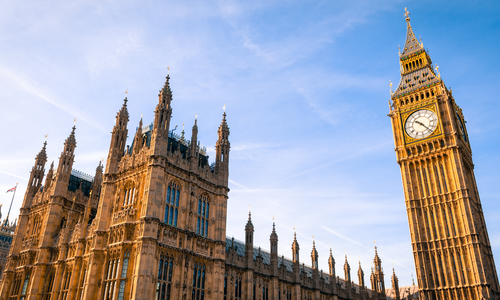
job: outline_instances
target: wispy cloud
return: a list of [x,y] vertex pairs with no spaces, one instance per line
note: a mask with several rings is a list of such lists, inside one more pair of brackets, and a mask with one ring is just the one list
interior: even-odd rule
[[99,129],[104,131],[106,129],[103,128],[97,123],[90,118],[84,113],[80,110],[60,100],[45,88],[29,76],[18,71],[15,71],[6,67],[7,66],[0,65],[0,77],[4,77],[4,80],[12,82],[16,85],[21,89],[50,104],[71,116],[76,116],[80,120]]
[[20,179],[24,181],[28,181],[28,178],[14,174],[13,173],[2,170],[0,170],[0,173],[2,173],[6,175],[7,175]]

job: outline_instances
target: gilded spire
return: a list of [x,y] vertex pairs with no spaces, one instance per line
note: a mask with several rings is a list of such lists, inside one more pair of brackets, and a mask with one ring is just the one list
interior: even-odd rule
[[407,31],[406,40],[403,51],[401,55],[401,56],[405,56],[423,49],[423,45],[420,44],[415,35],[413,32],[410,22],[410,14],[406,7],[405,8],[405,19],[407,23]]

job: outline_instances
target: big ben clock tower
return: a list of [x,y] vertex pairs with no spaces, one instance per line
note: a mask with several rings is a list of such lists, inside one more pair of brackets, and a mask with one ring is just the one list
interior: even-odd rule
[[446,87],[437,69],[433,69],[431,58],[421,43],[416,38],[411,27],[409,13],[405,10],[407,29],[406,42],[400,56],[401,80],[396,90],[391,93],[390,114],[395,143],[396,156],[401,172],[418,283],[422,299],[500,299],[498,279],[474,174],[471,146],[469,141],[463,113],[452,95],[452,90]]

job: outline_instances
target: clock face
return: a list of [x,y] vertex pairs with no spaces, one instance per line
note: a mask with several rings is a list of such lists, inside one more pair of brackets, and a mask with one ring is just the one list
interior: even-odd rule
[[465,142],[467,142],[467,137],[465,132],[465,128],[463,122],[458,113],[457,111],[457,116],[460,133]]
[[432,134],[437,127],[438,121],[437,115],[433,112],[429,110],[423,109],[417,111],[413,113],[407,118],[405,126],[405,130],[408,135],[413,138],[418,139],[424,138]]

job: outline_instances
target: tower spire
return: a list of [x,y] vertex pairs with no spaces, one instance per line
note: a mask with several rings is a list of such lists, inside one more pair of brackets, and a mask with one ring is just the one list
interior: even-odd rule
[[76,139],[75,135],[76,125],[74,125],[70,134],[66,140],[64,144],[64,148],[59,159],[59,162],[56,177],[56,184],[59,185],[55,188],[58,189],[55,193],[58,195],[65,194],[65,187],[67,187],[69,183],[69,178],[72,170],[72,166],[74,161],[74,153],[76,146]]
[[154,154],[157,155],[166,156],[168,149],[169,128],[171,119],[172,110],[171,106],[172,96],[172,92],[170,88],[170,76],[166,75],[166,80],[163,87],[159,92],[158,97],[158,103],[155,110],[155,115],[153,127],[153,132],[151,140],[151,149],[153,149]]
[[253,264],[253,241],[254,227],[251,218],[251,212],[249,208],[248,221],[245,227],[245,261],[246,267],[250,268]]
[[335,260],[332,253],[332,249],[330,246],[330,252],[328,261],[329,269],[329,275],[332,277],[330,278],[335,278]]
[[351,269],[347,259],[347,254],[345,254],[344,272],[345,280],[350,283],[351,282],[351,278],[350,271]]
[[118,164],[124,154],[125,146],[128,133],[127,124],[128,126],[129,116],[127,105],[128,99],[125,97],[121,108],[118,112],[116,116],[116,122],[113,128],[108,156],[107,160],[105,174],[115,174],[118,170]]
[[400,300],[399,285],[398,277],[396,276],[395,271],[393,266],[393,273],[391,279],[392,284],[392,288],[394,292],[394,296],[393,294],[395,300]]
[[47,156],[46,151],[47,141],[45,141],[42,148],[35,158],[35,163],[33,167],[31,172],[27,190],[26,194],[28,198],[32,198],[40,188],[41,186],[44,175],[44,168],[47,160]]
[[313,245],[311,255],[312,263],[312,267],[314,270],[318,270],[318,253],[315,246],[314,234],[313,237]]
[[230,132],[226,119],[226,113],[224,110],[223,118],[218,130],[218,139],[216,143],[216,149],[215,170],[223,184],[227,186],[228,182],[229,161],[230,143],[228,139]]
[[401,56],[406,56],[410,54],[414,53],[420,50],[423,50],[423,46],[420,44],[415,35],[413,32],[410,22],[410,14],[406,7],[405,8],[405,19],[407,23],[407,28],[406,41]]
[[143,126],[142,115],[136,132],[136,134],[134,140],[133,153],[140,153],[138,152],[142,149],[143,143],[142,128]]
[[274,216],[273,218],[273,227],[272,232],[270,236],[271,256],[270,258],[271,268],[272,274],[276,276],[278,275],[278,236],[276,232],[275,227]]
[[365,287],[364,276],[364,271],[362,269],[361,264],[359,259],[358,277],[358,283],[361,287]]
[[294,263],[299,264],[299,249],[300,249],[296,236],[295,226],[294,228],[294,239],[292,245],[292,259]]

